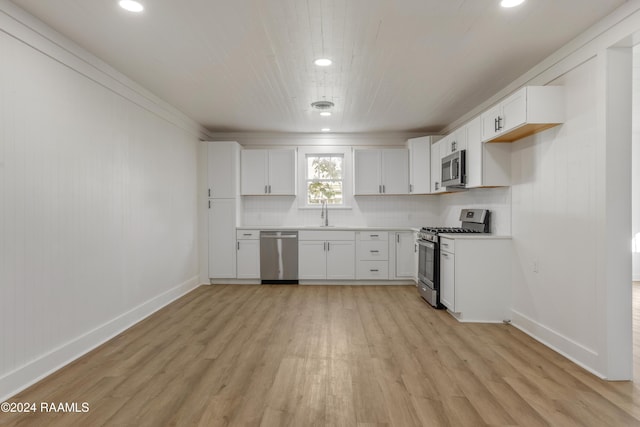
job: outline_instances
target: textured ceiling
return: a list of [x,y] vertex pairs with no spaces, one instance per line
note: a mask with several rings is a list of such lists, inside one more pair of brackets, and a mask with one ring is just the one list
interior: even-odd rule
[[[478,105],[620,5],[624,0],[530,0],[516,9],[502,9],[498,0],[193,0],[142,0],[147,10],[138,16],[119,9],[116,0],[13,0],[17,4],[148,89],[212,131],[254,131],[315,132],[326,126],[337,132],[438,131]],[[309,106],[311,102],[324,99],[335,102],[334,116],[323,118]],[[333,58],[333,66],[321,69],[313,64],[315,57]]]

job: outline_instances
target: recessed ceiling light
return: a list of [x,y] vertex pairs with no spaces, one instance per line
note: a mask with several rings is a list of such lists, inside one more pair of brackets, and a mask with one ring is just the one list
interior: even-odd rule
[[332,64],[332,60],[325,58],[319,58],[321,59],[317,59],[314,61],[315,65],[320,66],[328,66]]
[[324,111],[319,114],[322,116],[331,116],[332,114],[333,113],[326,111]]
[[321,131],[324,132],[329,132],[332,130],[329,128],[322,128]]
[[526,0],[502,0],[500,4],[501,4],[502,7],[509,8],[517,6],[523,3]]
[[145,9],[144,8],[142,4],[136,1],[132,0],[120,0],[119,3],[120,7],[128,11],[137,13],[141,12]]

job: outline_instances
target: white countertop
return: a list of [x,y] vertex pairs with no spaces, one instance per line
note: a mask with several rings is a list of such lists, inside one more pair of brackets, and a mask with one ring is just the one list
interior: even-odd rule
[[472,240],[470,239],[483,240],[481,239],[488,240],[511,239],[511,236],[480,233],[467,233],[469,234],[461,233],[454,233],[450,234],[446,233],[442,233],[437,236],[450,239],[459,240]]
[[419,228],[411,227],[379,227],[345,226],[330,226],[326,227],[318,226],[237,226],[237,230],[308,230],[331,231],[419,231]]

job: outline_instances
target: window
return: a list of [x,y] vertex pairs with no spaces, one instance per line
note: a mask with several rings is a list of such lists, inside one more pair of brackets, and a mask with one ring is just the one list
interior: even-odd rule
[[305,175],[306,183],[306,206],[317,206],[321,205],[322,201],[326,200],[328,205],[337,206],[344,206],[344,200],[343,194],[344,180],[343,181],[344,174],[343,170],[344,158],[344,154],[307,154],[305,163],[306,171]]

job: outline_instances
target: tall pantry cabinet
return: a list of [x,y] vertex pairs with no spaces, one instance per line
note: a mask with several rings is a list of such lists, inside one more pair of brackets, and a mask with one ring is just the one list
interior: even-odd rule
[[236,278],[236,227],[240,210],[240,145],[236,142],[230,141],[226,142],[207,142],[207,168],[208,246],[209,252],[208,263],[209,279],[223,279]]

